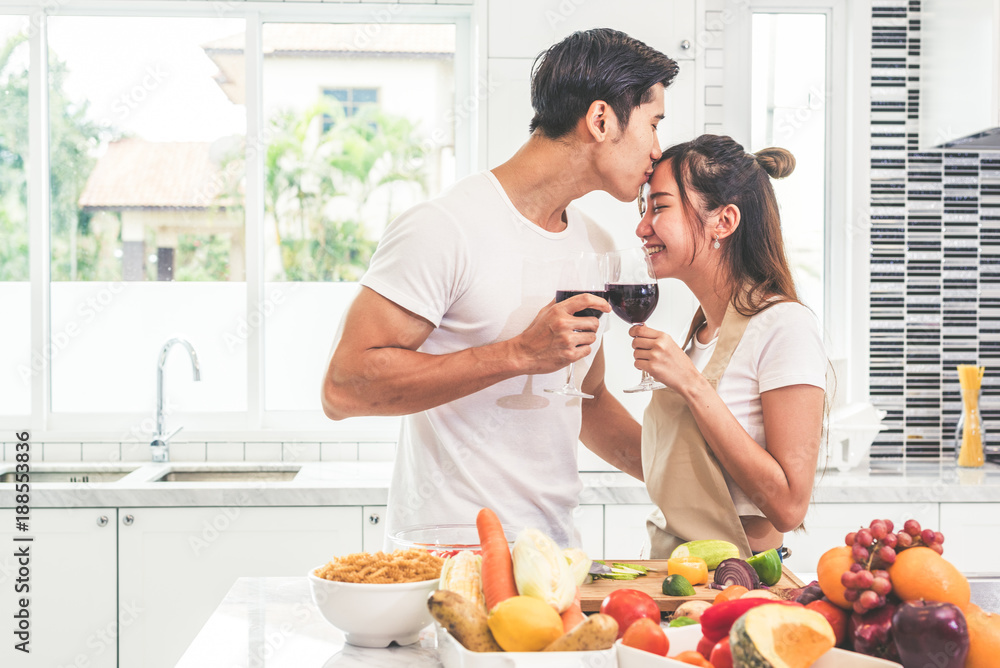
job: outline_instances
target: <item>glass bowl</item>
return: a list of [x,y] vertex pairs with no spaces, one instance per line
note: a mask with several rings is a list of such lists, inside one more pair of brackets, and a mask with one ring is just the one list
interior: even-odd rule
[[[389,539],[393,549],[424,549],[441,558],[453,556],[464,549],[478,553],[481,548],[476,524],[439,524],[437,525],[418,525],[402,528],[391,535]],[[508,526],[503,526],[508,545],[512,547],[519,530]]]

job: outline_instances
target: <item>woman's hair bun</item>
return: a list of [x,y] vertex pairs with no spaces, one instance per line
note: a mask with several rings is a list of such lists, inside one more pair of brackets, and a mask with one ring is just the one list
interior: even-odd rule
[[795,159],[791,152],[783,148],[777,147],[770,147],[756,151],[755,158],[757,162],[771,178],[779,179],[787,177],[794,171],[796,163]]

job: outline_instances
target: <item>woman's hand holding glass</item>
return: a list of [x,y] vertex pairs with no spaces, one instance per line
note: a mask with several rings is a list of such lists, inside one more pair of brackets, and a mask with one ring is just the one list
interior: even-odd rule
[[[640,247],[608,252],[606,258],[606,279],[608,300],[614,313],[627,322],[633,325],[643,325],[654,310],[658,301],[658,286],[654,272],[645,248]],[[624,389],[625,393],[662,389],[666,386],[656,381],[644,369],[642,379],[638,385]]]

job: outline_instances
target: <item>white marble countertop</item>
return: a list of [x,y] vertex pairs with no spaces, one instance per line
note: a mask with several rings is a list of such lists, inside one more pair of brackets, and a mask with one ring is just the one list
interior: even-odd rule
[[[239,578],[178,662],[177,668],[310,668],[399,667],[428,668],[440,666],[433,626],[427,626],[418,643],[401,647],[393,644],[383,649],[362,648],[346,644],[342,633],[326,621],[312,602],[308,582],[304,577]],[[972,600],[985,610],[996,611],[1000,605],[1000,580],[972,581]]]
[[345,643],[343,633],[328,623],[312,602],[308,582],[305,577],[239,578],[178,662],[176,668],[202,668],[209,666],[220,668],[409,668],[440,667],[433,627],[427,626],[417,644],[399,647],[394,644],[382,649],[356,647]]
[[[302,506],[385,505],[393,466],[388,462],[272,463],[190,463],[160,464],[86,463],[32,465],[31,500],[33,507],[68,507],[223,506],[235,504],[250,506]],[[903,463],[877,461],[861,470],[842,472],[832,469],[818,473],[813,498],[816,503],[901,502],[1000,502],[1000,465],[989,463],[979,469],[958,469],[952,462]],[[621,472],[585,472],[581,474],[584,487],[580,495],[580,504],[650,504],[644,484]],[[193,473],[231,471],[244,478],[231,480],[165,482],[160,479],[169,472]],[[15,506],[14,482],[0,482],[0,508]],[[53,482],[42,479],[45,474],[81,472],[74,482]],[[254,479],[276,472],[285,472],[293,478],[285,480]],[[97,472],[119,477],[112,482],[95,481]],[[13,471],[14,463],[0,464],[0,476]],[[85,472],[91,472],[88,480],[81,479]]]

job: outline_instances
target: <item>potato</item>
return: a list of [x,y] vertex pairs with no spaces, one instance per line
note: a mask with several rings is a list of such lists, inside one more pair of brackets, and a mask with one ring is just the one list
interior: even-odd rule
[[598,613],[590,616],[584,621],[543,649],[544,652],[562,651],[585,651],[606,650],[613,646],[617,637],[618,625],[614,618],[609,615]]
[[478,607],[459,594],[445,590],[436,590],[429,595],[427,604],[432,617],[468,650],[475,652],[503,652],[502,648],[495,641],[488,627],[486,614]]
[[763,598],[775,600],[780,600],[779,596],[768,590],[762,589],[753,589],[743,594],[740,598]]
[[711,607],[712,603],[708,601],[698,600],[691,600],[683,603],[674,611],[672,618],[684,616],[689,617],[698,623],[703,612]]

